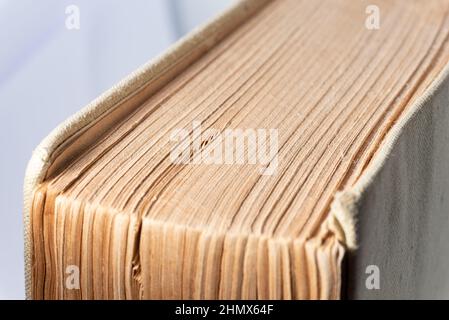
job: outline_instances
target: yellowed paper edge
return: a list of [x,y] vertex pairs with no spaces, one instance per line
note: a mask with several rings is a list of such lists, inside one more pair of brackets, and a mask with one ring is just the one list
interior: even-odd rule
[[220,41],[224,34],[228,33],[265,5],[272,0],[241,0],[230,8],[209,22],[193,31],[172,46],[162,55],[144,65],[121,81],[57,127],[42,141],[34,151],[27,167],[24,182],[24,203],[23,220],[24,224],[25,280],[26,298],[31,300],[31,274],[32,252],[30,221],[30,212],[33,190],[45,179],[46,172],[52,161],[51,156],[58,146],[72,135],[102,116],[106,112],[118,104],[164,72],[169,66],[177,62],[191,52],[199,45],[210,48]]
[[[26,295],[27,299],[31,299],[31,274],[32,252],[30,222],[30,209],[33,191],[44,178],[47,170],[51,163],[51,155],[60,144],[74,133],[96,120],[108,110],[130,96],[137,90],[159,75],[164,72],[165,68],[192,50],[200,43],[212,47],[221,39],[214,36],[220,31],[242,23],[244,19],[263,6],[271,0],[242,0],[210,22],[199,28],[173,45],[165,54],[146,64],[124,79],[56,128],[43,140],[35,150],[27,167],[24,184],[24,209],[25,277]],[[427,90],[400,118],[390,129],[373,159],[355,184],[347,187],[336,194],[331,205],[331,215],[342,229],[343,244],[351,251],[357,248],[356,219],[358,212],[358,202],[363,194],[382,167],[389,156],[398,138],[407,124],[426,103],[439,88],[443,82],[449,75],[449,63]]]

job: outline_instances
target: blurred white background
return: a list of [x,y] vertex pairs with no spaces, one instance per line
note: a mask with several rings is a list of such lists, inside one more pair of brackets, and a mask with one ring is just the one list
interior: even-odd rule
[[[0,0],[0,146],[1,150],[0,177],[0,299],[24,299],[22,204],[22,191],[24,172],[32,151],[43,138],[57,125],[135,69],[164,51],[170,45],[193,28],[205,22],[229,5],[233,0],[10,0]],[[77,5],[80,15],[80,30],[66,28],[66,8],[70,5]]]

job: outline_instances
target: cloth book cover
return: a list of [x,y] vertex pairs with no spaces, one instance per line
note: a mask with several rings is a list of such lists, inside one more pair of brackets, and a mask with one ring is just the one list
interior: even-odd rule
[[181,40],[161,56],[146,64],[53,130],[34,151],[26,172],[24,191],[25,269],[27,297],[31,299],[348,299],[449,298],[449,66],[449,2],[445,0],[417,1],[355,1],[243,0]]

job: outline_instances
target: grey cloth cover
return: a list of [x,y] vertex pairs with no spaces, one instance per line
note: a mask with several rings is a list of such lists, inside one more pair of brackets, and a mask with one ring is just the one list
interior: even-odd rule
[[[385,158],[377,173],[361,195],[357,205],[357,221],[358,249],[347,256],[347,297],[354,299],[449,299],[449,80],[446,72],[441,76],[422,100],[420,105],[410,115]],[[369,265],[376,265],[379,269],[379,289],[368,290],[365,282],[371,273],[366,273]]]

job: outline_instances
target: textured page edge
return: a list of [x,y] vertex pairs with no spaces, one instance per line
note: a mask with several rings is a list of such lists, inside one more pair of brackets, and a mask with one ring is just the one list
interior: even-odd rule
[[24,199],[23,208],[25,271],[25,285],[26,299],[31,299],[31,282],[32,252],[30,214],[33,191],[45,178],[46,172],[51,163],[51,155],[61,143],[78,131],[102,116],[110,109],[131,95],[150,81],[165,71],[167,66],[178,61],[177,59],[189,53],[200,43],[211,48],[224,37],[215,37],[225,28],[225,34],[232,32],[233,28],[243,23],[245,19],[264,7],[270,0],[239,0],[238,2],[204,25],[197,28],[178,41],[160,56],[150,61],[129,75],[58,126],[36,147],[28,164],[26,170],[23,189]]
[[373,158],[354,185],[345,187],[342,191],[337,192],[331,205],[331,216],[335,217],[342,229],[345,239],[345,244],[349,250],[353,250],[357,249],[357,225],[358,207],[359,201],[364,193],[374,180],[374,179],[390,155],[405,127],[409,122],[422,108],[426,106],[431,97],[438,91],[444,82],[449,76],[449,64],[447,64],[432,83],[418,99],[401,115],[396,123],[389,130]]
[[[174,62],[176,58],[190,51],[199,41],[203,42],[210,41],[209,47],[213,47],[221,39],[214,39],[214,36],[220,28],[235,24],[240,24],[243,20],[242,13],[249,15],[272,0],[240,0],[239,2],[210,22],[192,32],[169,48],[163,55],[149,62],[134,72],[54,129],[38,146],[34,151],[26,170],[24,185],[24,209],[23,214],[25,250],[25,278],[26,298],[31,299],[31,258],[32,252],[30,226],[30,210],[33,191],[37,185],[43,181],[47,169],[51,163],[51,155],[58,145],[79,129],[96,120],[110,108],[128,96],[165,70],[166,66]],[[357,238],[356,221],[358,213],[358,202],[365,191],[369,187],[391,153],[398,138],[409,121],[427,102],[440,87],[444,80],[449,77],[449,63],[426,90],[390,129],[372,160],[354,185],[346,187],[341,191],[337,192],[331,205],[330,215],[336,218],[343,231],[344,243],[349,250],[355,250],[357,246]]]

